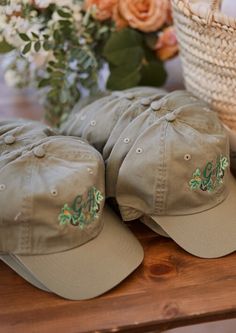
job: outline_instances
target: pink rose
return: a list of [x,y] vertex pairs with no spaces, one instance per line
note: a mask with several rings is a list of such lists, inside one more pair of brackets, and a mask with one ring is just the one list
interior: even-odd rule
[[118,5],[119,12],[125,21],[127,21],[128,25],[134,28],[144,32],[152,32],[157,30],[162,27],[162,25],[166,22],[168,13],[169,5],[170,5],[169,0],[119,0]]
[[176,36],[175,31],[173,26],[166,28],[159,34],[159,37],[157,43],[155,47],[157,56],[163,61],[169,59],[178,53],[178,45]]
[[113,14],[114,8],[117,4],[117,1],[119,0],[85,0],[85,9],[87,10],[91,8],[93,6],[96,8],[95,17],[98,20],[103,21],[112,18]]

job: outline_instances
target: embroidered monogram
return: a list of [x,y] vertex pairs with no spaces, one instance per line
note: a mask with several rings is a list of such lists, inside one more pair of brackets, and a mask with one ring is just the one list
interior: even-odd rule
[[94,187],[91,187],[88,191],[87,196],[82,195],[78,195],[75,199],[71,207],[65,204],[60,213],[58,219],[61,225],[70,224],[74,226],[78,226],[81,230],[87,225],[91,223],[98,217],[98,213],[100,209],[100,204],[104,198],[101,192]]
[[200,169],[201,168],[197,168],[193,174],[193,178],[189,181],[189,185],[192,191],[193,190],[199,190],[211,192],[215,190],[219,185],[223,183],[223,179],[224,177],[225,171],[229,165],[229,163],[227,157],[221,156],[220,155],[217,159],[215,164],[212,162],[208,162],[202,172]]

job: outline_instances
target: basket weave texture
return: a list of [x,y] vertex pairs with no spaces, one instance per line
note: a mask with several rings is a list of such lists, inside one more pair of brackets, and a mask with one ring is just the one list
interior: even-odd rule
[[225,15],[220,12],[221,0],[201,0],[172,0],[174,18],[180,49],[181,58],[186,88],[198,97],[209,103],[212,108],[218,111],[220,119],[229,127],[236,131],[236,19]]

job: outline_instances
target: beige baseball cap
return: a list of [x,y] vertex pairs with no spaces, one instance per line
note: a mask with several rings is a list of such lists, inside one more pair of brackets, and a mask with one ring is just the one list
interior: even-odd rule
[[111,95],[101,98],[81,109],[75,109],[69,117],[67,121],[61,126],[60,133],[64,135],[71,135],[84,138],[99,151],[102,152],[105,144],[108,139],[113,128],[117,121],[128,108],[138,99],[152,95],[158,92],[159,89],[148,87],[139,87],[131,89],[112,93]]
[[[108,207],[104,207],[104,165],[101,155],[84,141],[74,137],[52,136],[41,140],[9,154],[0,157],[0,206],[1,212],[0,231],[0,254],[5,262],[12,258],[11,266],[19,267],[15,270],[23,268],[23,273],[31,283],[32,276],[36,287],[38,282],[42,289],[47,289],[65,298],[78,300],[92,298],[102,294],[115,286],[130,274],[143,260],[143,250],[140,244],[128,229]],[[5,260],[6,254],[11,255]],[[16,177],[12,175],[21,175]]]
[[132,220],[140,218],[155,231],[155,223],[159,232],[159,227],[182,247],[189,252],[200,257],[211,258],[223,256],[236,250],[236,225],[235,221],[236,211],[235,201],[236,193],[236,181],[231,175],[229,169],[229,144],[227,135],[215,112],[199,104],[193,106],[184,104],[160,118],[140,134],[125,157],[120,167],[116,187],[116,197],[122,216],[124,220]]

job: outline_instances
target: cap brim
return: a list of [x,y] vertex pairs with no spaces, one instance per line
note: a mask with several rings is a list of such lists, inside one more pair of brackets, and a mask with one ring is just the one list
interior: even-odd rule
[[203,212],[195,214],[182,216],[152,216],[152,219],[158,223],[161,227],[174,241],[191,254],[204,258],[214,258],[223,256],[233,252],[236,250],[236,181],[233,176],[230,176],[230,192],[226,199],[220,204],[213,208]]
[[48,289],[39,281],[24,267],[18,259],[10,254],[2,254],[4,255],[0,255],[0,259],[12,269],[19,275],[28,282],[37,288],[41,289],[45,291],[50,292],[50,290]]
[[162,229],[158,223],[150,218],[148,218],[145,216],[144,216],[140,218],[140,221],[152,230],[158,234],[164,237],[165,237],[169,238],[170,236]]
[[143,259],[143,249],[138,241],[120,219],[107,206],[103,212],[104,227],[98,236],[89,242],[77,248],[59,253],[54,254],[27,256],[17,255],[17,257],[24,266],[47,288],[56,294],[62,297],[73,300],[80,300],[93,298],[102,294],[111,289],[117,285],[139,266]]

